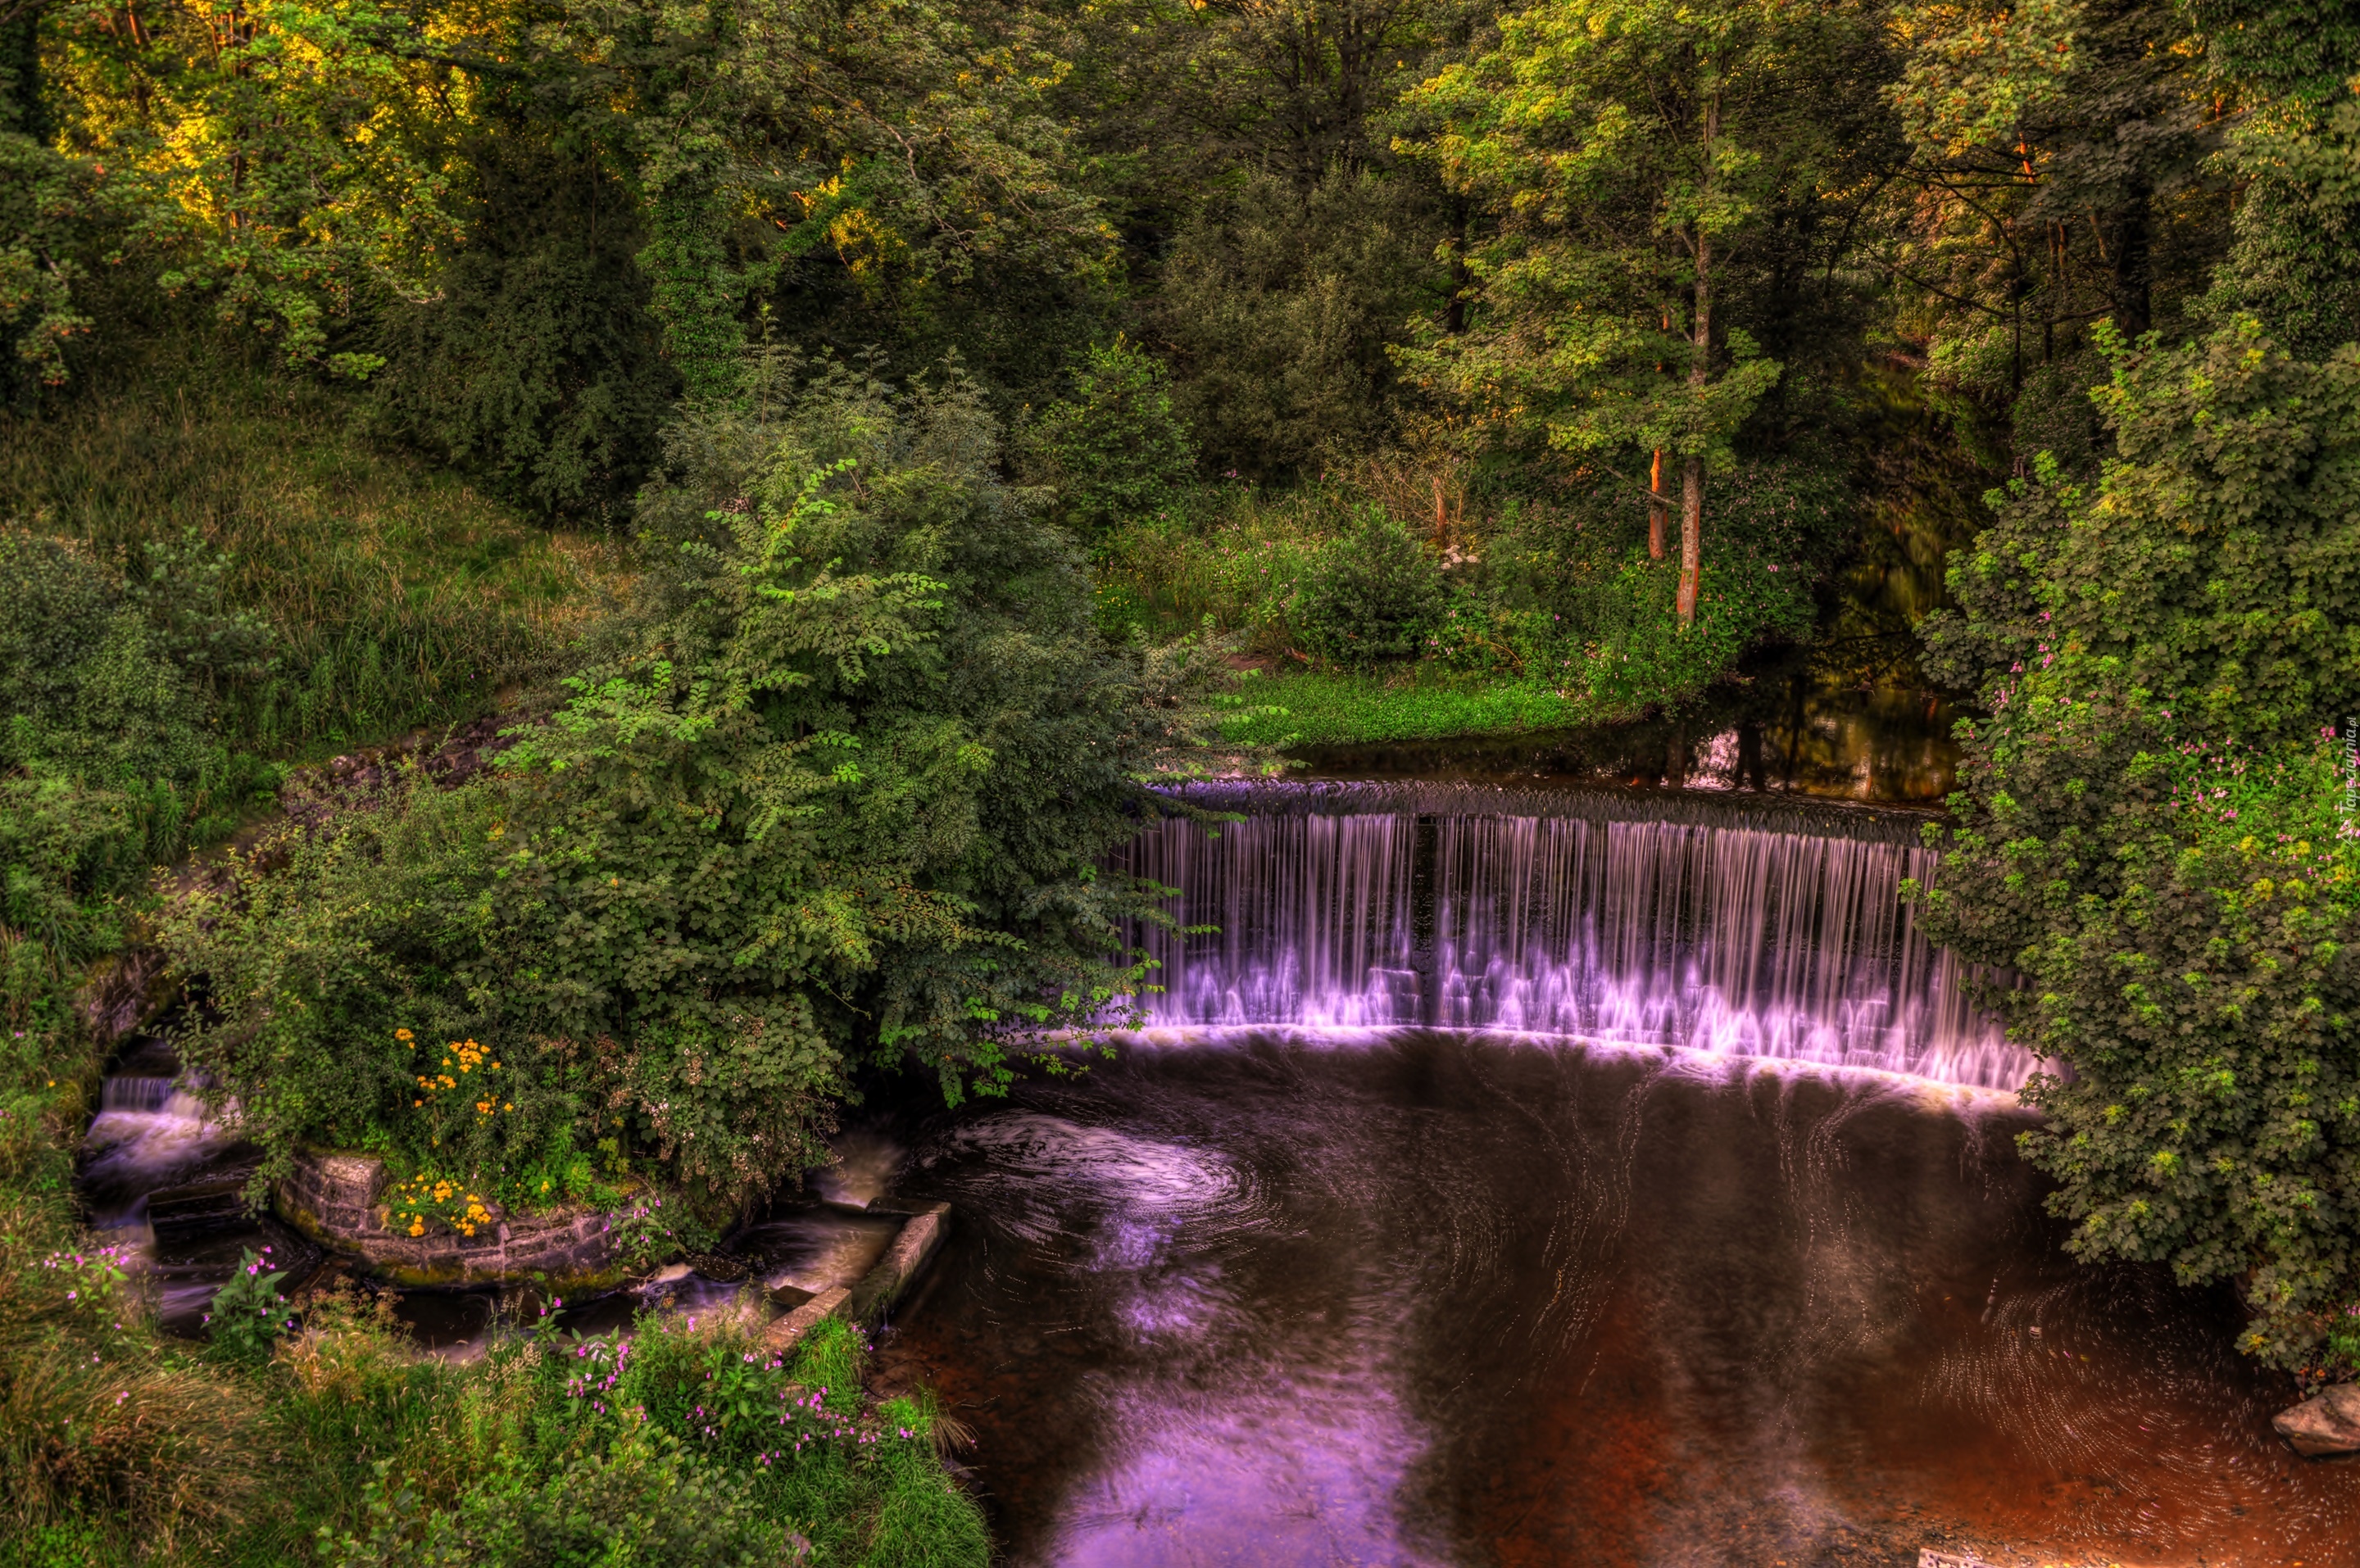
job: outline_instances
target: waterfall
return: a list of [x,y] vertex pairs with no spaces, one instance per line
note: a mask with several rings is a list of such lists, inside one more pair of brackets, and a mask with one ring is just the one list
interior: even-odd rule
[[1146,1011],[1154,1025],[1399,1025],[1515,1029],[1896,1072],[1974,1086],[2011,1090],[2038,1064],[1968,999],[1968,967],[1926,940],[1900,890],[1905,878],[1930,884],[1939,856],[1915,840],[1921,816],[1658,795],[1358,786],[1263,786],[1190,791],[1196,803],[1252,813],[1218,823],[1172,817],[1148,828],[1130,845],[1123,868],[1177,890],[1169,907],[1181,931],[1143,928],[1135,939],[1160,965]]

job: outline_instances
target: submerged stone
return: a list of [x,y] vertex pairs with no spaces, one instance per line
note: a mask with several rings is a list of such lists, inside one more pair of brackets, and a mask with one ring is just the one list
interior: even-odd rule
[[2278,1413],[2273,1419],[2273,1427],[2299,1454],[2313,1457],[2360,1452],[2360,1383],[2331,1387],[2322,1393]]

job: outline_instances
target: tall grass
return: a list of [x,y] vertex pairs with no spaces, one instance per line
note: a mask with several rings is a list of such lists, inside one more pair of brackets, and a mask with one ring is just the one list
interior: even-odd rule
[[556,533],[527,524],[461,479],[356,441],[338,396],[230,366],[156,366],[154,384],[97,387],[38,420],[0,414],[0,517],[113,552],[196,533],[233,558],[227,590],[235,604],[268,615],[281,635],[274,672],[225,715],[234,744],[272,756],[344,746],[477,711],[507,685],[551,671],[567,641],[601,608],[620,568],[620,547],[597,536]]
[[1342,496],[1322,488],[1274,493],[1230,485],[1200,489],[1166,512],[1128,522],[1108,537],[1100,551],[1097,581],[1101,617],[1113,629],[1126,624],[1140,624],[1153,635],[1173,636],[1192,631],[1208,615],[1220,629],[1240,634],[1245,647],[1262,655],[1284,654],[1295,642],[1294,622],[1303,595],[1311,584],[1320,550],[1350,517],[1349,506]]

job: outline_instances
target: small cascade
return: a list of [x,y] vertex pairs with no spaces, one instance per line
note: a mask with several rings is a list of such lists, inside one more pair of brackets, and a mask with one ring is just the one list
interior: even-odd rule
[[1423,1026],[1513,1029],[1896,1072],[1978,1087],[2015,1089],[2038,1064],[1969,1002],[1967,966],[1927,941],[1900,892],[1905,879],[1930,883],[1939,857],[1915,841],[1918,819],[1589,792],[1541,796],[1478,790],[1408,794],[1277,787],[1256,800],[1229,790],[1216,798],[1224,810],[1276,807],[1217,825],[1172,818],[1142,833],[1129,848],[1127,869],[1179,890],[1171,911],[1187,932],[1144,930],[1136,938],[1162,965],[1147,1011],[1156,1025]]
[[102,1085],[101,1107],[85,1136],[83,1181],[102,1193],[117,1189],[126,1193],[148,1191],[182,1178],[219,1157],[235,1142],[234,1134],[212,1118],[201,1098],[169,1076],[119,1075],[107,1078]]

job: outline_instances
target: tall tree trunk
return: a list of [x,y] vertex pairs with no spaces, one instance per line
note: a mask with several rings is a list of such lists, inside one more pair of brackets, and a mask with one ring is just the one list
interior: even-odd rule
[[1681,537],[1681,566],[1677,602],[1678,623],[1684,632],[1693,626],[1699,595],[1701,539],[1704,480],[1704,460],[1700,455],[1686,458],[1683,468]]
[[1664,451],[1655,449],[1651,469],[1651,490],[1655,497],[1648,506],[1648,548],[1651,560],[1660,561],[1665,558],[1668,512],[1664,485]]
[[1465,196],[1455,193],[1450,200],[1451,234],[1449,259],[1449,290],[1444,314],[1445,332],[1453,335],[1464,332],[1467,323],[1466,296],[1472,283],[1472,277],[1465,259],[1470,242],[1470,203]]
[[[1652,453],[1650,489],[1655,498],[1650,502],[1648,543],[1651,561],[1660,561],[1665,558],[1669,510],[1665,495],[1664,463],[1665,452],[1657,447]],[[1668,335],[1673,321],[1669,310],[1666,309],[1659,317],[1660,329]],[[1666,373],[1666,365],[1659,360],[1655,367],[1658,375]]]
[[2117,215],[2111,294],[2118,329],[2134,343],[2151,328],[2151,240],[2145,180],[2134,181],[2131,201]]
[[[1683,633],[1693,626],[1699,595],[1704,462],[1701,452],[1685,457],[1682,478],[1681,565],[1677,601],[1677,622]],[[1702,402],[1709,380],[1711,321],[1711,259],[1710,236],[1699,220],[1695,235],[1695,299],[1688,387],[1698,404]],[[1707,101],[1701,146],[1703,206],[1710,204],[1719,107],[1717,94]]]

